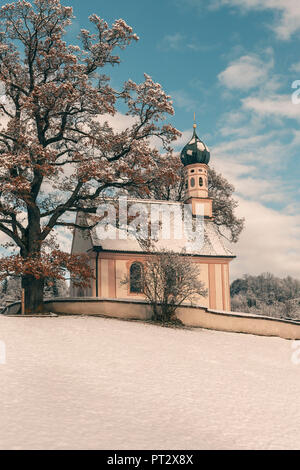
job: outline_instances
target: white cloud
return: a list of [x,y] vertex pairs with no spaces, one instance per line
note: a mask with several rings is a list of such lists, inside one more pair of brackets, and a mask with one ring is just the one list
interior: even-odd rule
[[268,74],[270,69],[273,65],[272,59],[266,64],[261,58],[256,55],[245,55],[230,63],[228,67],[218,75],[220,83],[230,89],[249,90],[260,85],[267,80]]
[[199,41],[197,39],[190,35],[187,36],[178,32],[177,32],[173,34],[168,34],[163,37],[158,44],[157,48],[167,51],[183,51],[189,49],[194,51],[198,51],[207,52],[216,49],[221,45],[219,43],[211,44],[199,44]]
[[275,19],[271,26],[279,39],[288,40],[295,33],[300,30],[300,4],[299,0],[211,0],[210,5],[211,7],[218,8],[224,6],[234,7],[238,8],[243,12],[251,10],[270,11],[275,13],[276,15]]
[[266,173],[266,172],[260,169],[259,165],[237,162],[234,157],[228,158],[225,161],[222,157],[218,158],[213,154],[211,166],[215,167],[217,171],[224,175],[229,182],[234,185],[236,193],[235,194],[245,199],[262,203],[277,203],[286,205],[288,201],[286,185],[278,176]]
[[293,72],[300,73],[300,62],[296,62],[298,63],[295,63],[291,66],[289,70]]
[[0,232],[0,256],[4,254],[7,254],[7,251],[3,246],[8,243],[13,243],[11,239],[5,234],[1,231]]
[[97,118],[98,121],[102,123],[106,122],[112,127],[115,132],[121,132],[129,128],[137,122],[137,118],[135,117],[126,115],[116,111],[115,115],[108,114],[104,114]]
[[195,101],[195,99],[191,98],[189,94],[183,90],[174,90],[176,91],[171,91],[170,94],[174,102],[177,107],[185,109],[187,111],[195,111],[197,104]]
[[258,114],[264,116],[269,115],[273,117],[288,118],[293,119],[300,120],[300,105],[296,105],[292,103],[291,95],[286,95],[274,94],[265,98],[257,96],[250,96],[242,100],[242,104],[244,108],[250,110],[254,111]]
[[[229,180],[235,187],[237,192],[241,197],[256,201],[267,203],[278,203],[279,207],[290,204],[295,195],[296,187],[296,183],[286,179],[281,175],[288,163],[294,156],[297,149],[298,136],[291,132],[284,130],[274,131],[256,135],[251,135],[252,129],[248,128],[250,136],[239,138],[234,135],[230,135],[230,140],[223,142],[213,147],[212,152],[211,164]],[[283,147],[283,139],[286,141]]]
[[192,132],[190,128],[189,130],[182,131],[181,133],[181,137],[180,137],[175,141],[174,146],[177,149],[181,151],[184,146],[188,143],[192,136]]
[[[245,107],[233,114],[227,123],[225,118],[222,123],[229,129],[237,124],[239,120],[247,131],[241,134],[229,132],[228,139],[213,148],[211,164],[227,178],[236,188],[235,198],[239,203],[237,210],[237,215],[246,219],[245,228],[237,244],[232,247],[238,259],[231,264],[231,273],[232,279],[239,277],[247,273],[255,275],[268,271],[278,276],[285,276],[289,275],[300,278],[300,222],[299,207],[295,205],[295,199],[297,188],[296,184],[284,178],[281,171],[288,160],[294,156],[300,141],[300,132],[295,132],[284,129],[265,132],[256,133],[255,125],[245,119],[245,114],[250,111]],[[286,158],[282,159],[282,146]]]
[[57,228],[53,230],[53,234],[61,250],[70,253],[71,249],[72,239],[72,231],[68,229],[61,227],[57,227]]
[[7,116],[3,113],[1,113],[0,116],[0,129],[5,129],[7,125],[9,120]]
[[197,9],[200,14],[203,13],[203,8],[207,7],[208,9],[212,10],[227,6],[238,9],[243,13],[253,10],[256,11],[266,11],[274,14],[274,19],[270,26],[279,39],[286,40],[290,39],[292,35],[300,30],[300,4],[299,0],[207,0],[182,0],[179,2],[193,7]]
[[232,278],[239,277],[246,273],[257,274],[268,271],[278,276],[285,276],[290,275],[300,279],[300,254],[299,250],[300,240],[300,215],[291,215],[268,208],[256,201],[250,201],[243,198],[239,198],[239,204],[238,213],[246,218],[246,227],[234,249],[237,255],[237,260],[231,264],[231,272]]
[[181,49],[185,38],[182,34],[177,32],[173,34],[167,35],[163,38],[161,44],[158,46],[161,47],[167,50],[177,50]]

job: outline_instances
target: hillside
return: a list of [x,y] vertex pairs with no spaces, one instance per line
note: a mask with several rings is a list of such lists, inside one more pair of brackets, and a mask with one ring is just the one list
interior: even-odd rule
[[7,365],[0,365],[1,382],[0,393],[0,449],[7,449],[117,449],[286,449],[300,448],[300,414],[299,403],[300,367],[291,362],[293,342],[280,339],[202,330],[183,330],[158,327],[154,325],[91,317],[29,318],[7,318],[0,316],[0,340],[5,341],[7,350]]

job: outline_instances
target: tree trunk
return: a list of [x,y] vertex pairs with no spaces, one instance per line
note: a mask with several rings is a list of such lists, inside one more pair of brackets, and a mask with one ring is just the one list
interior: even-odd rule
[[44,279],[37,279],[32,276],[23,276],[22,281],[22,286],[25,290],[25,314],[36,313],[40,313],[44,312],[43,294],[44,292]]
[[[35,202],[35,198],[27,205],[28,219],[28,225],[24,242],[26,249],[25,253],[21,251],[21,257],[29,259],[33,264],[36,260],[37,264],[41,261],[40,257],[41,253],[41,226],[40,211]],[[36,279],[33,275],[25,274],[22,277],[22,287],[25,291],[25,314],[36,313],[40,313],[44,311],[44,306],[43,301],[45,278]],[[41,186],[43,178],[36,170],[34,179],[35,181],[35,191]]]

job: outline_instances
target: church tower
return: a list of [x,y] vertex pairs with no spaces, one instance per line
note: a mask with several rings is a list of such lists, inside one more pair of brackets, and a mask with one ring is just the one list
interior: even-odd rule
[[192,213],[196,214],[196,208],[198,202],[204,204],[204,217],[212,219],[212,199],[208,197],[208,164],[210,160],[210,152],[206,145],[199,138],[196,133],[196,123],[193,127],[194,129],[192,138],[183,149],[181,153],[181,160],[184,166],[185,182],[185,203],[192,205]]

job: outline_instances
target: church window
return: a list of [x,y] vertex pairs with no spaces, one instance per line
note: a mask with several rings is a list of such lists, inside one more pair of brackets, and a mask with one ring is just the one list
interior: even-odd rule
[[190,179],[190,183],[191,187],[194,187],[195,185],[195,180],[193,177]]
[[142,263],[138,262],[135,262],[131,264],[130,269],[130,292],[133,293],[142,293],[143,289],[143,267]]
[[199,179],[199,186],[202,187],[203,185],[203,179],[201,176]]

